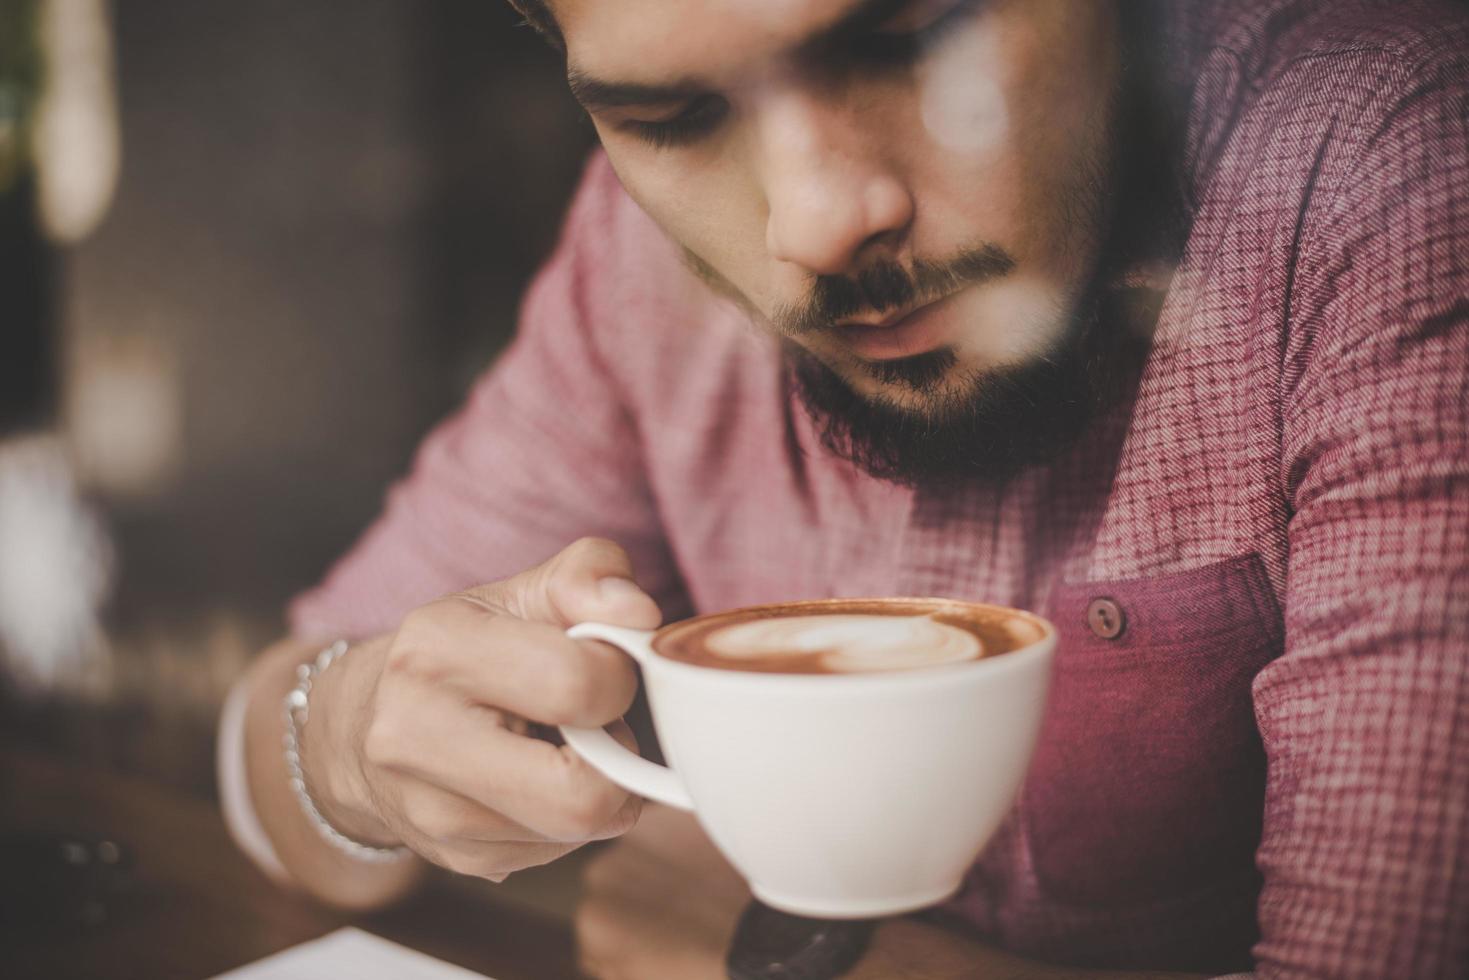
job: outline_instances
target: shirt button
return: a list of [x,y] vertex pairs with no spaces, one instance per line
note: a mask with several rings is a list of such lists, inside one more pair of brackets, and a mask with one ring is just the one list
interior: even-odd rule
[[1124,631],[1126,623],[1125,615],[1119,604],[1110,598],[1094,598],[1088,605],[1086,614],[1088,625],[1096,637],[1108,640],[1115,639]]

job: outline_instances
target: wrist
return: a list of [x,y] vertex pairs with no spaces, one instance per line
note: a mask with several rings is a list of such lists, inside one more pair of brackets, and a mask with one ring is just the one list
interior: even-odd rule
[[376,807],[362,751],[362,739],[386,645],[385,640],[369,640],[353,645],[349,656],[341,657],[332,668],[315,676],[310,690],[308,719],[298,732],[299,762],[310,796],[323,819],[334,829],[352,840],[376,847],[388,848],[402,845]]
[[245,743],[247,785],[260,824],[292,884],[335,906],[356,909],[376,908],[405,894],[422,878],[423,862],[412,860],[377,863],[359,861],[328,845],[304,811],[287,775],[282,740],[289,731],[282,708],[284,699],[298,682],[297,666],[309,661],[321,647],[287,639],[269,648],[252,666],[246,682]]

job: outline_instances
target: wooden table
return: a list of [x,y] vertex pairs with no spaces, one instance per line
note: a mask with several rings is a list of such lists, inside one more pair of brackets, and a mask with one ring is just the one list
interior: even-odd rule
[[[0,846],[0,885],[9,914],[0,922],[0,975],[17,980],[78,978],[120,980],[199,980],[349,924],[500,980],[554,980],[577,977],[570,924],[496,898],[488,883],[437,877],[417,898],[385,912],[360,917],[333,911],[277,889],[236,850],[214,805],[137,778],[124,776],[11,745],[0,749]],[[59,835],[112,840],[123,846],[127,865],[116,891],[103,901],[100,921],[87,924],[53,896],[65,874],[43,874],[21,854],[42,852],[16,843]]]

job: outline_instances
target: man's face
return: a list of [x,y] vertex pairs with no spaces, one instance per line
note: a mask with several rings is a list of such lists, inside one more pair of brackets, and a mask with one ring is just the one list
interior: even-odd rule
[[860,409],[873,407],[902,423],[941,422],[976,399],[987,381],[1026,371],[1075,343],[1077,313],[1095,269],[1111,180],[1120,59],[1116,7],[1093,0],[554,0],[552,6],[566,43],[570,79],[627,191],[684,250],[693,269],[822,366]]

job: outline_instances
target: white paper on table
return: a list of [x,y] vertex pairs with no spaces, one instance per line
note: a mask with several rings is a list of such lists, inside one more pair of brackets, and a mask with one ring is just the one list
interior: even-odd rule
[[349,926],[223,974],[213,980],[338,980],[345,977],[354,980],[491,980],[482,975],[442,961]]

